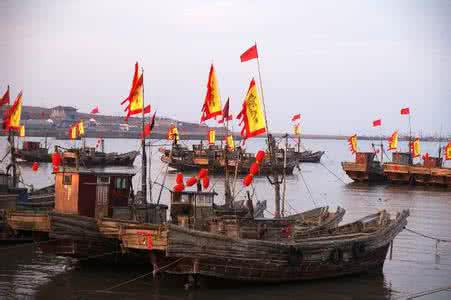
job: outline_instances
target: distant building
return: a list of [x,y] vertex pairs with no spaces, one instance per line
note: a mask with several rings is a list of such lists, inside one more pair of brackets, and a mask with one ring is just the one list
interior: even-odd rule
[[51,108],[50,117],[50,118],[68,121],[73,121],[77,120],[77,109],[73,107],[67,106],[58,106]]

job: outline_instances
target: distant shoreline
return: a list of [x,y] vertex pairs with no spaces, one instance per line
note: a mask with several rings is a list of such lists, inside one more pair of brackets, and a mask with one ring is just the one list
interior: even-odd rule
[[[101,130],[93,130],[91,129],[86,131],[86,138],[93,138],[124,139],[139,139],[139,132],[134,130],[132,131],[108,130],[109,131]],[[30,129],[26,131],[26,137],[43,137],[54,138],[58,140],[68,140],[67,129],[58,129],[57,128],[44,130],[36,129]],[[306,134],[301,136],[301,139],[320,140],[347,140],[349,136],[337,135],[315,134]],[[191,132],[185,133],[180,129],[180,138],[183,140],[206,140],[206,133]],[[425,137],[420,137],[420,141],[438,142],[440,141],[445,143],[451,140],[451,137],[444,137],[440,138],[427,136]],[[166,132],[157,131],[157,132],[152,133],[150,139],[166,139]],[[379,136],[356,136],[361,140],[372,140],[376,142],[380,141],[381,137]],[[220,140],[224,139],[224,135],[220,133],[216,133],[216,139]],[[277,133],[272,134],[279,139],[283,137],[287,134]],[[400,141],[407,141],[409,137],[402,136],[398,137]],[[235,140],[241,140],[241,136],[237,133],[234,133]],[[389,136],[383,136],[382,139],[387,140]],[[258,138],[265,138],[264,134]],[[1,136],[6,136],[2,131]],[[292,134],[290,137],[294,137]]]

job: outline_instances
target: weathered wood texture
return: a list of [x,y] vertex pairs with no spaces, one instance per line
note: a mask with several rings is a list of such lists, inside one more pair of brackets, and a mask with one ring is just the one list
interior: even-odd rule
[[7,213],[7,220],[8,226],[12,228],[15,231],[31,231],[50,232],[50,225],[48,216],[47,212],[22,211],[11,211]]
[[317,235],[294,242],[281,242],[250,239],[232,238],[217,234],[191,230],[173,225],[169,225],[167,250],[166,255],[174,259],[184,258],[169,268],[166,272],[180,274],[190,274],[194,273],[207,276],[240,280],[263,281],[288,281],[314,279],[338,276],[363,272],[375,269],[381,270],[390,243],[403,228],[407,222],[408,211],[404,211],[391,221],[385,212],[362,219],[355,223],[317,233]]

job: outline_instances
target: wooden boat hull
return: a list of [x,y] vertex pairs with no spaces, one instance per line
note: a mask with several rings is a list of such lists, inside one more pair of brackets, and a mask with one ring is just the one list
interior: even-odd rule
[[383,173],[381,168],[368,168],[366,164],[359,163],[353,162],[342,162],[342,168],[351,179],[356,182],[367,183],[383,183],[387,181],[386,177]]
[[[140,153],[136,151],[131,151],[126,153],[105,153],[92,155],[84,155],[82,151],[80,158],[80,165],[89,167],[90,166],[132,166],[136,158]],[[39,151],[35,151],[17,150],[17,156],[21,159],[30,162],[42,162],[51,163],[51,154],[47,153],[47,149],[40,149]]]
[[[201,169],[204,168],[208,169],[210,174],[214,174],[221,175],[225,174],[226,169],[224,164],[219,161],[202,163],[191,161],[179,159],[171,159],[166,155],[161,155],[161,161],[170,165],[168,166],[180,172],[197,172]],[[299,164],[296,160],[292,160],[287,163],[285,170],[286,175],[292,175],[295,167]],[[237,173],[241,175],[245,175],[249,173],[250,164],[239,164],[238,166]],[[260,168],[258,175],[262,176],[270,174],[272,170],[268,164],[263,164]],[[284,168],[282,164],[281,164],[276,167],[276,169],[279,174],[283,174]],[[228,169],[232,175],[235,171],[235,164],[230,163]]]
[[170,224],[168,231],[166,257],[171,258],[172,263],[165,272],[176,274],[192,274],[211,277],[236,280],[266,282],[277,282],[319,279],[354,274],[376,270],[381,271],[391,242],[407,223],[408,211],[404,211],[393,221],[374,233],[357,235],[348,238],[338,235],[334,237],[323,236],[301,239],[295,242],[278,242],[244,239],[235,239],[216,234],[191,230]]
[[299,162],[305,162],[316,163],[320,162],[321,158],[324,154],[326,152],[322,151],[318,151],[314,152],[310,151],[304,151],[302,152],[296,152],[296,158],[297,158]]
[[433,167],[431,168],[419,165],[410,165],[390,163],[386,163],[384,166],[384,173],[390,182],[400,184],[432,185],[436,186],[451,187],[451,168],[445,168]]

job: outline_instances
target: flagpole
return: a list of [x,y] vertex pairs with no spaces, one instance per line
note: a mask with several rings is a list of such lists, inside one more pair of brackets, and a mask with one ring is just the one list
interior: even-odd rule
[[[273,183],[275,191],[275,209],[274,218],[280,218],[280,202],[281,198],[280,191],[280,185],[278,173],[276,171],[276,160],[274,150],[275,142],[273,146],[273,138],[270,139],[268,120],[266,111],[266,107],[264,97],[263,87],[261,75],[261,71],[259,57],[257,54],[257,63],[260,85],[260,92],[261,90],[263,108],[265,120],[266,133],[268,144],[269,155],[271,163],[273,170]],[[257,45],[255,41],[255,46],[257,49]]]
[[381,154],[381,158],[380,162],[382,165],[383,161],[383,145],[382,130],[382,124],[380,127],[380,140]]
[[409,125],[409,141],[408,145],[409,149],[409,164],[411,164],[413,163],[412,150],[412,139],[411,122],[411,118],[410,109],[409,111],[408,117]]
[[[143,79],[142,86],[142,108],[141,106],[142,114],[142,135],[141,139],[142,153],[142,184],[143,204],[147,204],[147,163],[145,139],[144,131],[145,123],[145,118],[144,109],[145,105],[144,96],[144,71],[142,67],[142,73],[141,75]],[[148,221],[148,217],[146,213],[146,221]]]

